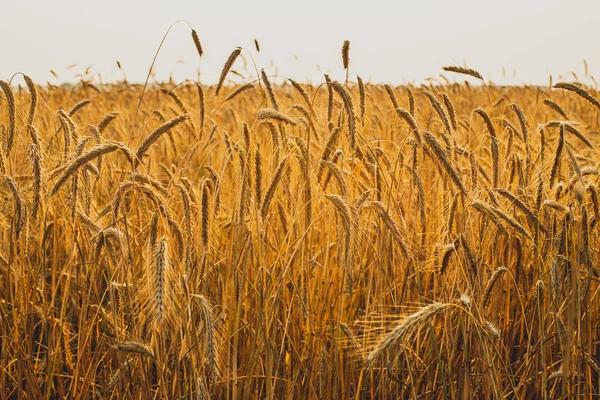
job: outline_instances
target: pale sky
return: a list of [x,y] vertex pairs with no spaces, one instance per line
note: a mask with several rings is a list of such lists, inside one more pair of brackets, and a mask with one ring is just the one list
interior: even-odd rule
[[[351,73],[360,75],[365,80],[398,84],[410,82],[421,83],[428,77],[437,77],[445,65],[466,65],[481,72],[486,79],[508,84],[547,84],[549,74],[553,74],[555,83],[560,75],[569,76],[572,70],[583,80],[585,59],[588,63],[590,74],[600,78],[600,1],[584,0],[478,0],[413,0],[409,1],[363,0],[303,0],[294,2],[283,0],[212,1],[198,0],[107,0],[97,1],[75,0],[0,0],[0,79],[9,79],[16,71],[28,74],[38,83],[72,81],[90,65],[92,73],[99,73],[106,82],[124,78],[115,63],[119,60],[130,82],[143,82],[162,37],[173,22],[183,19],[198,31],[205,53],[199,61],[187,24],[179,23],[174,26],[159,55],[155,70],[157,79],[166,81],[172,73],[175,80],[196,79],[198,67],[201,72],[201,82],[214,84],[227,57],[238,46],[243,47],[249,69],[245,73],[242,60],[238,60],[233,69],[246,75],[255,74],[251,58],[270,75],[278,74],[302,81],[320,82],[323,72],[331,73],[334,79],[344,79],[340,53],[343,40],[350,40]],[[254,38],[260,42],[261,52],[254,50]],[[59,80],[50,74],[51,68],[59,75]]]

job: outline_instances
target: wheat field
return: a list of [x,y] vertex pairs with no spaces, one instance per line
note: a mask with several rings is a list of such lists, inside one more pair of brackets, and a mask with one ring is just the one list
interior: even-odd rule
[[[225,63],[219,83],[105,84],[83,80],[72,87],[37,84],[24,74],[0,83],[0,398],[340,399],[345,398],[590,398],[600,395],[598,229],[600,216],[598,155],[600,102],[591,77],[539,86],[503,87],[487,82],[479,72],[463,67],[444,67],[443,77],[424,86],[395,86],[363,81],[351,68],[349,42],[344,42],[338,73],[347,79],[336,81],[325,75],[321,84],[300,83],[256,69],[243,85],[230,80],[249,50],[236,49]],[[199,37],[193,32],[193,41],[202,56]]]

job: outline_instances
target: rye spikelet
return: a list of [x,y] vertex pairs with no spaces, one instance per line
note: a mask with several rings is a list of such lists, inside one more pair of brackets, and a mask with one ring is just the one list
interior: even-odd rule
[[186,244],[186,255],[188,254],[187,252],[192,246],[191,239],[192,241],[192,226],[191,221],[192,215],[191,206],[191,202],[189,194],[187,190],[184,186],[180,184],[176,184],[175,186],[179,191],[182,200],[184,215],[184,220],[186,232],[186,236],[185,240]]
[[231,93],[225,100],[225,102],[230,101],[236,97],[240,94],[250,89],[253,89],[254,87],[255,86],[251,83],[249,83],[245,85],[240,87]]
[[476,209],[476,210],[490,219],[494,222],[498,229],[504,236],[508,236],[508,233],[502,224],[494,208],[490,205],[482,201],[477,200],[470,204],[471,206]]
[[34,177],[33,186],[33,197],[31,215],[34,220],[40,207],[43,191],[42,164],[42,160],[41,153],[39,145],[34,143],[30,145],[29,154],[31,158],[33,166],[33,173]]
[[165,306],[166,272],[169,267],[169,258],[167,244],[167,237],[162,237],[158,242],[155,249],[154,260],[154,278],[152,283],[154,284],[154,300],[156,315],[156,320],[159,325],[161,323],[165,315]]
[[357,75],[357,79],[359,90],[359,95],[360,119],[363,126],[364,126],[365,104],[365,87],[363,81],[360,76]]
[[518,118],[521,130],[521,135],[523,139],[524,143],[526,143],[527,145],[528,139],[528,134],[527,121],[524,114],[522,110],[517,104],[514,103],[510,105],[510,106],[513,111],[517,117]]
[[205,341],[207,352],[208,369],[209,379],[208,378],[209,384],[213,382],[218,374],[217,357],[217,352],[216,348],[217,344],[216,336],[214,328],[214,319],[211,305],[207,298],[200,295],[192,294],[193,297],[199,300],[203,326],[206,340]]
[[91,103],[91,100],[89,99],[84,99],[75,104],[69,111],[68,114],[69,117],[73,117],[76,113],[86,106]]
[[222,70],[221,73],[217,86],[215,90],[215,94],[218,94],[222,86],[229,71],[235,62],[237,58],[240,54],[241,52],[241,48],[237,48],[231,53]]
[[263,68],[261,71],[261,75],[262,81],[264,84],[266,88],[267,93],[268,93],[271,104],[273,108],[274,109],[278,111],[279,107],[275,97],[275,93],[274,92],[271,84]]
[[256,204],[261,204],[262,198],[262,158],[259,146],[255,151],[255,177],[255,190]]
[[571,124],[567,123],[563,123],[564,126],[566,130],[566,132],[573,134],[575,136],[588,147],[591,149],[595,148],[594,147],[590,140],[580,131]]
[[410,258],[412,255],[405,241],[405,235],[401,233],[400,229],[392,217],[389,213],[386,206],[382,202],[378,201],[365,201],[363,205],[364,208],[370,208],[376,211],[385,224],[388,229],[406,257]]
[[491,294],[495,284],[502,273],[503,273],[509,270],[505,267],[500,267],[495,270],[487,284],[485,289],[483,303],[483,307],[486,307],[489,303],[490,297],[491,299]]
[[352,255],[352,239],[355,228],[355,223],[356,217],[347,199],[341,196],[333,194],[326,194],[325,196],[335,207],[342,223],[344,243],[343,253],[344,255],[344,259],[343,266],[349,274],[350,279],[353,274],[353,264],[351,259]]
[[99,123],[97,128],[101,135],[104,131],[113,120],[117,117],[117,113],[110,113],[104,117],[100,123]]
[[72,120],[64,110],[58,110],[57,115],[61,125],[61,129],[63,130],[64,134],[64,152],[63,157],[66,161],[68,154],[72,151],[72,142],[76,142],[78,139],[74,122]]
[[475,111],[484,121],[490,135],[490,146],[492,155],[493,169],[493,181],[492,183],[494,188],[498,187],[499,173],[499,151],[497,138],[495,129],[491,120],[491,119],[485,110],[478,108]]
[[333,110],[333,93],[332,82],[328,74],[324,75],[326,82],[326,84],[328,92],[328,107],[327,120],[329,124],[332,120]]
[[453,133],[450,123],[442,105],[432,93],[426,90],[422,93],[427,97],[431,104],[434,109],[439,116],[443,123],[447,133],[452,137]]
[[196,86],[198,94],[199,106],[199,127],[200,131],[198,136],[201,137],[201,133],[203,129],[204,125],[205,111],[205,94],[203,89],[201,85],[197,83]]
[[460,74],[468,75],[483,81],[483,78],[481,74],[475,70],[470,68],[455,66],[446,66],[442,69],[448,72],[452,72]]
[[343,43],[341,54],[342,53],[343,68],[346,70],[350,69],[349,68],[349,58],[350,42],[346,39]]
[[4,92],[6,99],[8,107],[8,115],[9,119],[8,130],[6,140],[6,144],[5,153],[8,157],[12,149],[14,138],[16,126],[15,125],[16,113],[14,95],[12,90],[9,84],[4,81],[0,80],[0,87]]
[[170,194],[167,189],[161,182],[150,175],[135,171],[130,175],[129,179],[133,182],[137,182],[141,184],[146,184],[150,186],[154,189],[160,192],[160,194],[166,197]]
[[150,223],[149,245],[150,249],[154,249],[156,246],[157,241],[158,237],[158,225],[160,214],[158,210],[154,212],[152,219]]
[[[326,167],[329,171],[335,178],[338,184],[341,196],[345,198],[348,194],[348,190],[345,177],[343,173],[339,167],[334,162],[325,160],[320,160],[320,163]],[[323,190],[326,190],[326,185],[329,181],[327,178],[324,182]]]
[[447,269],[449,264],[450,258],[452,254],[456,253],[456,245],[455,243],[451,243],[441,247],[440,251],[441,255],[440,260],[440,264],[438,268],[438,273],[443,275]]
[[370,365],[385,351],[391,346],[402,341],[406,341],[410,335],[414,333],[419,327],[434,317],[451,308],[455,304],[451,303],[444,303],[434,302],[434,303],[421,307],[418,311],[406,316],[397,322],[394,328],[380,339],[373,349],[368,355],[366,361]]
[[146,152],[150,147],[160,136],[169,131],[184,121],[188,118],[188,114],[183,114],[161,125],[148,135],[140,145],[136,153],[136,157],[138,161],[141,161]]
[[0,172],[2,175],[6,175],[7,174],[5,157],[4,154],[4,147],[1,143],[1,140],[0,142]]
[[446,153],[442,148],[438,140],[432,135],[428,132],[424,132],[424,136],[425,142],[430,150],[429,154],[433,157],[433,159],[439,162],[443,168],[448,174],[454,184],[456,185],[463,195],[467,195],[467,190],[462,181],[458,173],[452,165],[449,159],[447,158]]
[[134,353],[142,355],[147,357],[154,358],[154,354],[152,350],[149,346],[139,342],[131,341],[125,342],[119,342],[113,345],[113,349],[118,352],[125,353]]
[[554,85],[554,88],[562,89],[574,92],[600,110],[600,102],[588,92],[580,86],[574,84],[563,82],[561,82]]
[[30,107],[27,119],[27,125],[33,126],[33,124],[36,110],[38,101],[38,93],[34,83],[29,76],[23,75],[25,81],[29,91],[30,95]]
[[[330,162],[334,165],[337,163],[338,159],[342,156],[343,152],[340,148],[339,151],[338,149],[334,154]],[[331,178],[334,172],[333,171],[329,171],[323,181],[322,187],[325,191]],[[322,162],[319,163],[319,168],[323,168],[326,164]],[[322,169],[320,169],[319,172],[322,172]],[[327,160],[322,160],[325,161]]]
[[581,184],[581,186],[585,186],[585,182],[583,176],[581,168],[578,163],[576,157],[573,153],[570,146],[567,143],[566,146],[567,154],[569,155],[569,159],[572,167],[575,172],[575,174]]
[[442,94],[443,98],[444,104],[448,113],[452,127],[455,131],[457,128],[456,111],[454,106],[449,96],[445,93]]
[[477,186],[478,180],[478,174],[479,166],[476,160],[474,152],[471,152],[469,156],[471,176],[471,183],[473,191]]
[[560,159],[565,142],[564,138],[565,134],[565,124],[560,124],[560,130],[557,147],[555,154],[553,165],[551,170],[550,181],[550,187],[554,187],[554,182],[558,173],[559,168],[560,164]]
[[560,116],[566,120],[570,120],[566,113],[562,108],[562,107],[555,102],[549,99],[544,99],[543,102],[544,104],[553,110],[557,112]]
[[300,121],[304,124],[309,127],[310,130],[314,133],[317,140],[318,141],[320,141],[320,135],[319,135],[316,127],[312,118],[311,119],[311,115],[308,110],[301,105],[297,104],[296,104],[292,106],[292,109],[296,110],[301,113],[304,117],[306,121]]
[[403,120],[408,124],[411,129],[412,132],[419,143],[423,142],[422,141],[421,136],[419,132],[419,128],[417,123],[415,119],[412,114],[408,111],[402,108],[396,108],[396,112],[399,118]]
[[540,228],[545,231],[544,227],[540,225],[539,220],[536,214],[531,210],[519,199],[516,196],[506,189],[502,188],[497,188],[496,190],[499,194],[508,199],[511,203],[513,205],[520,209],[528,218],[534,226],[540,226]]
[[413,94],[410,88],[408,86],[406,89],[409,102],[409,111],[410,115],[414,117],[415,113],[415,102]]
[[600,221],[600,197],[598,194],[598,190],[596,185],[592,183],[587,186],[587,191],[591,192],[590,193],[590,199],[591,197],[594,213],[594,217],[596,221]]
[[356,132],[355,119],[352,100],[349,94],[339,82],[333,82],[329,85],[339,94],[342,99],[345,108],[348,115],[349,135],[349,143],[351,148],[354,149],[356,148]]
[[392,88],[387,84],[385,84],[384,87],[393,105],[394,109],[398,109],[399,108],[399,104],[395,95]]
[[203,51],[199,37],[197,33],[193,28],[191,31],[191,35],[195,46],[197,50],[199,57],[202,57],[203,53]]
[[265,108],[258,111],[257,115],[257,119],[262,120],[272,119],[281,122],[292,125],[297,125],[297,122],[290,117],[274,109]]
[[500,209],[498,208],[493,208],[494,212],[510,226],[520,233],[524,235],[530,239],[532,239],[531,235],[529,233],[520,223]]
[[202,243],[206,250],[209,240],[210,213],[209,194],[209,186],[204,182],[202,189],[201,209],[201,213]]
[[287,235],[288,231],[287,213],[286,212],[281,202],[277,200],[277,209],[278,215],[284,235]]
[[8,185],[10,191],[13,198],[14,210],[13,219],[15,238],[19,238],[20,235],[26,228],[28,218],[26,204],[23,198],[20,190],[15,181],[9,176],[5,175],[4,178]]
[[288,79],[292,85],[300,94],[307,105],[309,109],[312,118],[316,121],[318,121],[318,117],[314,109],[312,102],[309,97],[308,93],[306,91],[300,84],[295,81],[291,79]]
[[541,204],[541,207],[547,207],[559,211],[563,213],[567,213],[568,212],[568,208],[554,200],[548,199]]
[[268,188],[261,206],[261,214],[264,219],[268,212],[270,204],[273,199],[276,190],[287,166],[287,157],[281,160],[278,166],[276,171]]
[[66,168],[52,188],[49,193],[50,196],[54,195],[67,180],[72,175],[80,168],[90,161],[100,156],[107,154],[116,150],[121,150],[128,158],[131,162],[131,152],[124,144],[117,142],[106,142],[95,147],[75,158]]

